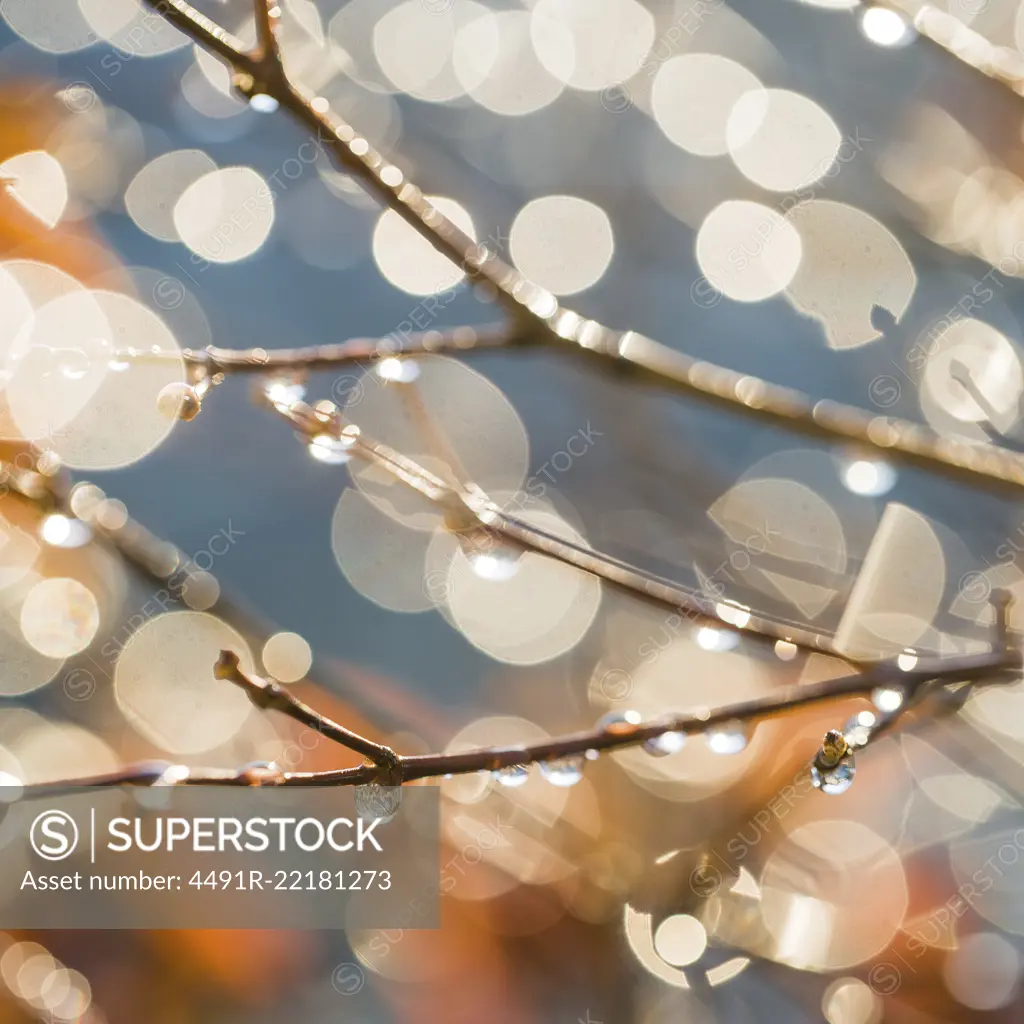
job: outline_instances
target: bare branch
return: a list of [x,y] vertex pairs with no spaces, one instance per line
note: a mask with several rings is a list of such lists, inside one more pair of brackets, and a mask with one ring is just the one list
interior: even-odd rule
[[828,633],[756,616],[743,609],[742,626],[722,616],[718,609],[722,603],[592,548],[575,544],[506,512],[474,486],[462,484],[456,488],[411,459],[383,445],[361,431],[356,424],[347,424],[338,413],[319,412],[303,402],[274,405],[276,412],[311,438],[325,434],[347,442],[349,456],[375,465],[437,505],[452,533],[479,530],[512,543],[516,547],[531,550],[586,572],[640,600],[688,617],[694,624],[707,625],[769,643],[786,642],[812,652],[829,654],[854,666],[859,663],[836,650]]
[[[777,427],[827,441],[842,441],[976,484],[1003,489],[1024,487],[1024,456],[1008,448],[953,438],[907,420],[875,414],[847,404],[816,399],[799,391],[688,356],[632,331],[618,335],[606,330],[598,346],[593,336],[571,342],[554,334],[521,329],[513,332],[496,325],[414,335],[400,343],[390,339],[355,339],[338,344],[269,351],[261,348],[236,350],[212,347],[196,352],[185,350],[185,362],[220,373],[313,370],[367,363],[382,357],[448,353],[462,355],[511,349],[544,348],[590,359],[607,370],[632,373],[638,381],[704,400]],[[117,357],[139,361],[182,358],[177,352],[121,354]]]
[[216,678],[229,681],[240,687],[256,707],[278,711],[298,722],[315,730],[327,738],[370,759],[377,766],[387,769],[392,768],[398,759],[392,748],[374,742],[342,726],[309,707],[276,682],[249,675],[242,671],[238,656],[234,651],[223,650],[214,670]]
[[241,40],[229,33],[183,0],[146,0],[150,7],[199,45],[227,61],[237,69],[252,71],[252,60]]
[[[540,343],[592,353],[600,359],[639,371],[649,380],[808,435],[831,440],[838,438],[900,457],[954,477],[988,485],[1024,486],[1024,458],[1005,449],[944,437],[926,427],[838,403],[813,399],[800,392],[690,357],[634,332],[613,330],[559,305],[550,293],[531,282],[484,245],[479,245],[436,209],[402,171],[370,146],[367,140],[329,110],[326,103],[297,84],[288,83],[283,74],[261,82],[260,87],[321,140],[342,167],[467,273],[470,279],[490,285],[519,328],[527,324]],[[238,70],[260,77],[261,60],[224,44],[225,34],[182,0],[145,0],[199,43],[234,61]],[[273,0],[255,0],[257,13],[273,7]],[[267,21],[268,39],[273,35],[273,21]]]
[[1018,95],[1024,95],[1024,76],[1020,72],[1019,51],[1012,47],[997,46],[954,15],[930,3],[920,3],[912,17],[908,13],[905,1],[891,0],[867,0],[870,6],[880,7],[893,11],[910,20],[918,33],[945,56],[950,57]]
[[254,14],[257,37],[257,51],[254,55],[266,69],[272,69],[274,73],[284,75],[278,37],[281,15],[281,9],[277,0],[254,0]]
[[[978,655],[923,661],[909,671],[892,664],[882,664],[867,672],[811,684],[786,686],[770,695],[718,708],[633,724],[625,721],[528,745],[482,748],[462,752],[419,755],[396,755],[384,774],[379,764],[327,772],[287,773],[270,766],[259,768],[250,765],[235,772],[148,764],[103,776],[26,786],[24,796],[32,798],[87,787],[126,785],[207,785],[342,786],[381,782],[392,785],[459,774],[496,771],[505,768],[579,757],[637,746],[670,733],[685,735],[705,733],[718,727],[753,723],[792,713],[812,705],[871,695],[879,687],[895,687],[907,695],[900,707],[880,718],[886,730],[894,727],[914,702],[914,696],[934,685],[969,682],[975,685],[1006,683],[1022,667],[1019,651],[1008,649]],[[299,702],[278,704],[275,690],[265,697],[268,685],[237,672],[237,656],[225,650],[218,665],[218,675],[244,687],[259,707],[273,707],[332,738],[331,731],[339,726]],[[371,743],[346,730],[344,745],[353,748],[352,736],[369,747]]]

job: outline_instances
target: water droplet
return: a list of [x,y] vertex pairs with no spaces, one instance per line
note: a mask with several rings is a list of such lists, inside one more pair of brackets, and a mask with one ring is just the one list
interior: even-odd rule
[[201,408],[201,400],[195,389],[189,385],[182,383],[172,383],[165,386],[157,396],[157,407],[159,412],[168,418],[175,418],[187,421],[194,419],[198,414]]
[[92,539],[92,532],[88,525],[77,519],[71,518],[58,514],[52,514],[45,517],[40,524],[40,537],[48,544],[55,547],[66,548],[74,548],[81,547]]
[[518,571],[523,550],[516,546],[493,540],[483,544],[468,537],[461,537],[460,542],[472,570],[478,577],[493,582],[504,582],[514,577]]
[[749,610],[740,606],[724,603],[716,604],[715,611],[719,618],[740,628],[744,628],[749,624],[751,616]]
[[835,766],[827,767],[816,763],[811,765],[811,778],[812,784],[826,794],[834,795],[844,793],[852,784],[855,773],[854,759],[852,755],[847,755]]
[[559,787],[570,787],[578,783],[583,777],[583,769],[584,759],[577,755],[573,755],[551,761],[542,761],[539,766],[541,774],[552,784]]
[[686,741],[686,735],[680,732],[670,731],[646,740],[642,745],[645,752],[652,756],[659,757],[667,756],[678,752],[683,749]]
[[709,730],[705,734],[705,740],[710,750],[717,754],[729,755],[739,753],[745,749],[748,741],[745,729],[742,725],[738,723],[734,725],[728,725],[721,728]]
[[180,784],[189,778],[190,772],[189,768],[183,765],[168,765],[166,768],[152,784],[155,786],[171,786]]
[[403,794],[401,786],[385,786],[374,782],[357,786],[354,795],[356,811],[360,819],[369,822],[378,819],[384,822],[391,820],[397,813],[402,801]]
[[264,387],[264,393],[269,401],[276,406],[289,407],[303,399],[306,393],[306,386],[302,381],[286,377],[280,377],[267,381]]
[[65,349],[59,351],[58,364],[60,372],[67,380],[78,380],[84,377],[89,369],[89,360],[85,352],[77,349]]
[[414,359],[403,359],[395,357],[388,357],[381,360],[376,367],[377,374],[383,380],[401,383],[412,383],[420,376],[420,367]]
[[589,761],[594,761],[598,760],[600,753],[597,749],[589,748],[584,752],[585,759]]
[[279,101],[269,94],[259,93],[252,95],[249,101],[249,107],[259,113],[273,113],[279,109]]
[[613,733],[630,733],[643,721],[640,713],[634,710],[612,710],[601,716],[596,723],[596,728]]
[[697,631],[697,642],[699,646],[708,651],[725,651],[733,649],[738,645],[739,637],[733,632],[712,627],[703,627]]
[[897,666],[903,671],[910,672],[917,666],[918,658],[914,652],[908,650],[900,654],[897,659]]
[[796,657],[798,650],[797,646],[790,641],[780,640],[774,644],[774,652],[779,659],[785,661],[789,661]]
[[853,747],[859,747],[865,745],[869,739],[871,730],[877,719],[873,712],[864,710],[856,715],[845,724],[842,730],[848,744]]
[[510,788],[517,788],[525,784],[529,777],[529,767],[526,765],[517,764],[503,767],[497,770],[492,773],[493,778],[501,785]]
[[265,761],[254,761],[243,766],[240,772],[246,779],[249,785],[258,786],[279,784],[284,781],[285,773],[276,763]]
[[308,451],[313,458],[324,463],[339,465],[348,462],[350,458],[349,451],[356,442],[355,436],[345,435],[338,437],[328,434],[318,434],[311,438],[308,445]]
[[126,358],[119,352],[116,356],[108,361],[108,368],[114,372],[125,372],[131,365],[130,360]]
[[904,700],[904,694],[902,690],[893,688],[879,687],[872,691],[871,698],[875,706],[879,711],[886,712],[893,712],[900,708]]
[[897,479],[896,471],[888,463],[878,460],[857,459],[849,462],[842,468],[842,480],[847,489],[856,494],[873,497],[882,495],[891,490]]

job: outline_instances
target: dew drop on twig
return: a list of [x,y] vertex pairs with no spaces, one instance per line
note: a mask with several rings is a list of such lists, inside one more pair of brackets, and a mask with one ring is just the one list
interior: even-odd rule
[[830,768],[819,767],[816,763],[811,766],[811,778],[812,784],[826,794],[835,795],[845,792],[852,784],[855,773],[854,757],[850,754],[838,764]]
[[338,465],[348,462],[350,458],[350,450],[356,442],[355,437],[337,437],[326,433],[313,436],[308,443],[309,454],[315,459],[324,463]]
[[904,694],[902,690],[893,688],[879,687],[872,691],[871,698],[873,703],[878,710],[886,713],[898,710],[903,703],[904,699]]
[[746,748],[748,739],[745,729],[740,723],[706,731],[704,735],[709,749],[715,753],[725,755],[738,754]]
[[676,753],[683,749],[687,738],[683,732],[669,731],[645,741],[642,746],[645,752],[652,756],[663,757]]
[[157,399],[157,407],[159,412],[167,418],[189,421],[197,416],[201,408],[201,399],[193,386],[178,382],[167,384],[159,393]]
[[584,759],[577,755],[573,755],[550,761],[542,761],[539,766],[541,773],[548,782],[559,787],[570,787],[578,783],[583,777],[583,771]]
[[529,768],[525,765],[518,764],[511,765],[498,769],[492,773],[493,778],[501,785],[508,788],[517,788],[525,784],[529,777]]
[[403,796],[402,788],[398,786],[385,786],[375,782],[356,786],[354,797],[357,814],[361,820],[368,822],[378,819],[384,822],[391,820],[399,810]]

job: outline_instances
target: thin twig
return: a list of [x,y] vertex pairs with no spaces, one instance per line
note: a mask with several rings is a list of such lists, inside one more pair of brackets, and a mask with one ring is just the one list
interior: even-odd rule
[[[339,163],[385,205],[399,214],[436,248],[464,270],[471,280],[488,284],[513,318],[515,336],[531,335],[534,342],[576,352],[587,352],[610,364],[635,370],[648,380],[811,436],[832,440],[837,438],[896,456],[936,471],[988,485],[1024,487],[1024,458],[997,447],[944,437],[929,428],[833,402],[816,400],[800,392],[693,358],[633,331],[619,332],[558,305],[551,293],[532,283],[488,248],[478,244],[442,215],[402,172],[308,91],[287,79],[282,69],[280,76],[261,81],[260,87],[320,139]],[[265,69],[261,50],[248,52],[182,0],[145,0],[200,45],[209,47],[244,73],[258,78]],[[269,0],[255,0],[258,19]]]
[[[924,428],[833,403],[815,401],[798,392],[693,359],[635,333],[614,331],[558,306],[553,297],[461,231],[428,202],[422,192],[324,104],[287,79],[276,41],[277,7],[269,0],[255,0],[258,45],[252,52],[181,0],[146,0],[160,14],[234,67],[237,87],[249,96],[265,91],[300,122],[317,133],[343,167],[463,269],[473,281],[491,286],[514,320],[515,332],[564,350],[588,352],[613,365],[635,369],[653,381],[821,436],[841,437],[902,455],[936,468],[1018,485],[1024,482],[1024,461],[1009,453],[946,439]],[[673,716],[639,724],[619,724],[525,746],[489,748],[459,753],[401,756],[326,719],[270,682],[245,675],[229,653],[219,662],[219,674],[244,689],[258,706],[277,709],[371,759],[371,764],[330,772],[292,773],[244,768],[236,772],[147,766],[83,780],[26,787],[27,796],[65,786],[134,784],[343,785],[377,782],[390,785],[453,774],[487,771],[638,745],[669,733],[691,734],[729,723],[747,723],[792,712],[815,703],[867,695],[880,686],[898,687],[905,696],[899,709],[886,715],[879,727],[891,728],[926,689],[956,683],[976,685],[1005,682],[1022,666],[1019,653],[1006,645],[1005,615],[998,633],[1001,645],[988,654],[921,662],[906,672],[895,665],[878,665],[856,675],[809,685],[787,687],[770,696],[700,713]],[[707,602],[618,561],[561,540],[504,511],[468,485],[454,488],[410,459],[356,433],[352,454],[370,459],[435,502],[454,519],[456,528],[482,527],[589,572],[647,598],[712,619],[717,625],[748,632],[705,612]],[[218,350],[195,357],[217,371],[260,363],[255,354]],[[302,403],[279,410],[305,429],[325,430],[324,418]],[[326,417],[336,436],[341,436],[340,417]],[[827,642],[812,649],[832,652]]]
[[[250,766],[234,771],[155,766],[151,763],[104,775],[25,787],[24,796],[35,797],[85,787],[125,785],[205,785],[218,784],[294,786],[324,785],[341,786],[381,782],[392,786],[415,781],[583,757],[591,751],[605,752],[637,746],[670,733],[685,735],[707,732],[721,726],[739,725],[787,715],[812,705],[870,695],[877,687],[895,687],[906,695],[900,708],[884,716],[885,728],[890,729],[914,703],[914,694],[930,685],[967,682],[977,685],[1005,683],[1022,666],[1019,652],[1009,649],[983,654],[921,662],[909,671],[887,663],[867,672],[811,684],[786,686],[769,695],[715,709],[682,714],[634,724],[623,722],[525,745],[481,748],[461,752],[395,756],[391,765],[368,764],[355,768],[321,772],[292,773],[269,770],[259,773]],[[336,724],[296,701],[278,703],[273,695],[261,704],[268,683],[242,674],[233,652],[224,651],[219,662],[221,676],[243,687],[259,706],[276,708],[353,750],[352,733],[343,729],[344,739],[337,739]]]
[[[892,11],[909,20],[920,36],[944,55],[951,57],[966,67],[1005,87],[1018,96],[1024,95],[1024,69],[1019,51],[1015,48],[998,46],[971,28],[954,15],[929,3],[917,3],[910,11],[905,0],[864,0],[863,7],[880,7]],[[986,4],[976,8],[979,12]]]
[[827,654],[851,665],[862,664],[837,650],[829,633],[755,615],[744,609],[742,626],[720,615],[720,603],[683,586],[594,549],[564,539],[504,510],[476,488],[465,484],[454,487],[412,459],[374,440],[353,424],[346,424],[338,414],[318,412],[304,402],[274,405],[279,415],[310,437],[326,435],[349,442],[348,455],[374,465],[436,504],[449,529],[456,534],[479,530],[511,543],[514,547],[531,550],[588,573],[645,602],[685,616],[697,625],[706,625],[771,644],[786,642],[810,652]]
[[276,710],[296,721],[319,732],[328,739],[364,756],[380,767],[389,768],[397,762],[397,755],[390,747],[372,741],[344,727],[306,705],[277,682],[245,674],[241,669],[238,655],[232,651],[224,650],[213,672],[216,678],[229,681],[240,687],[256,707],[265,710]]

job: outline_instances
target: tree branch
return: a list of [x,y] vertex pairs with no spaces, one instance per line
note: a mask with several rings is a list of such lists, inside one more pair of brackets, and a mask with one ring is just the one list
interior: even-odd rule
[[[894,727],[915,703],[915,697],[933,686],[968,682],[975,685],[1004,683],[1015,677],[1022,664],[1019,652],[1009,648],[984,654],[922,662],[909,671],[886,663],[867,672],[811,684],[790,685],[766,696],[717,708],[637,723],[622,722],[526,745],[482,748],[461,752],[418,755],[393,755],[393,762],[325,772],[288,773],[269,766],[259,769],[249,766],[236,771],[186,768],[148,763],[110,774],[24,787],[26,797],[48,796],[85,787],[128,785],[202,785],[347,786],[375,782],[392,785],[459,774],[497,771],[504,768],[582,757],[637,746],[670,733],[689,735],[708,732],[718,726],[742,725],[791,714],[808,706],[857,697],[869,697],[879,686],[897,689],[905,695],[900,707],[882,716],[872,731],[872,738]],[[242,686],[258,706],[280,710],[334,740],[336,729],[345,735],[342,744],[354,750],[353,736],[368,748],[378,746],[357,736],[292,698],[279,703],[276,689],[239,672],[234,652],[223,651],[217,669],[218,675]]]
[[464,484],[454,487],[418,463],[369,437],[354,424],[346,424],[339,413],[318,412],[304,402],[273,405],[276,412],[310,438],[326,435],[349,442],[348,455],[376,466],[437,505],[452,533],[465,534],[474,529],[509,542],[518,548],[531,550],[588,573],[642,601],[684,615],[697,625],[706,625],[772,644],[782,641],[811,652],[828,654],[852,665],[862,664],[836,650],[829,633],[754,615],[742,608],[742,626],[724,617],[718,610],[722,603],[597,550],[570,542],[502,509],[476,487]]
[[304,725],[315,730],[328,739],[368,758],[379,767],[389,770],[397,761],[397,755],[390,747],[374,742],[336,723],[324,715],[313,710],[276,682],[245,674],[241,669],[238,655],[234,651],[223,650],[214,670],[215,678],[232,682],[243,690],[255,706],[263,710],[275,710]]

